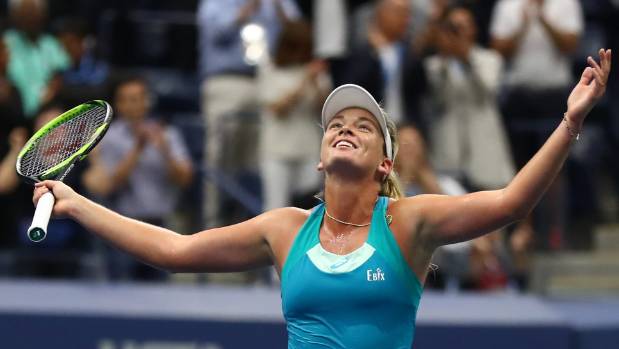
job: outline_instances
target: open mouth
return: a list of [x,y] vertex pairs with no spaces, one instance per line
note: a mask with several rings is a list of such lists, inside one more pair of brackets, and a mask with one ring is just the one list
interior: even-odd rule
[[338,140],[334,145],[335,148],[342,149],[356,149],[357,147],[355,144],[347,140]]

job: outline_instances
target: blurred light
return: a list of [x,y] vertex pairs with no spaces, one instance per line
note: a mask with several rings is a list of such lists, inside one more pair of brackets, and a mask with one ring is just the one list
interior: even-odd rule
[[242,28],[241,32],[241,36],[245,49],[245,55],[244,59],[247,64],[252,65],[258,64],[266,52],[266,46],[267,48],[265,30],[262,26],[254,23],[250,23]]
[[253,65],[258,64],[260,60],[263,56],[265,52],[265,47],[262,45],[251,45],[246,48],[245,56],[245,60],[248,64]]
[[244,43],[247,44],[263,41],[265,36],[265,31],[263,27],[254,23],[250,23],[242,28],[241,32],[241,36]]

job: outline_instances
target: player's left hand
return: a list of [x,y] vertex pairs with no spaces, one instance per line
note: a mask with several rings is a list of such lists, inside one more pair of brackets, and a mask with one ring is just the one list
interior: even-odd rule
[[600,63],[596,62],[590,55],[587,59],[589,66],[584,70],[578,83],[572,91],[568,99],[567,104],[568,108],[567,113],[570,121],[580,126],[589,112],[594,106],[600,98],[604,95],[611,67],[611,50],[599,49]]

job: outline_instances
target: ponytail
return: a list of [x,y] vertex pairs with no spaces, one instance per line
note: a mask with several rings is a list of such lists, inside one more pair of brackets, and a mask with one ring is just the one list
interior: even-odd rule
[[[397,200],[403,197],[403,193],[400,181],[394,168],[384,180],[383,180],[379,194],[381,196],[386,196]],[[392,142],[393,152],[392,160],[395,162],[396,155],[399,147],[397,133],[397,128],[395,124],[381,108],[381,111],[385,117],[387,129]]]

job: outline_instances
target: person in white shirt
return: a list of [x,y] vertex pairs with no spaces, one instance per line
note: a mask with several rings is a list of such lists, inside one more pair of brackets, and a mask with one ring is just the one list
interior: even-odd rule
[[502,0],[497,3],[492,17],[490,29],[493,48],[497,49],[511,64],[506,81],[507,85],[513,87],[525,86],[535,89],[566,88],[571,83],[573,78],[570,69],[570,61],[569,57],[577,48],[583,28],[583,19],[582,10],[577,0]]
[[[506,61],[506,75],[500,103],[503,116],[505,117],[517,166],[522,167],[554,129],[554,116],[565,112],[565,99],[573,82],[570,56],[577,48],[584,26],[581,5],[577,0],[499,0],[494,9],[490,26],[491,46],[502,54]],[[560,175],[547,193],[546,200],[540,206],[546,221],[543,234],[548,236],[542,246],[551,249],[561,248],[563,244],[565,223],[565,200],[562,185],[564,178]]]

